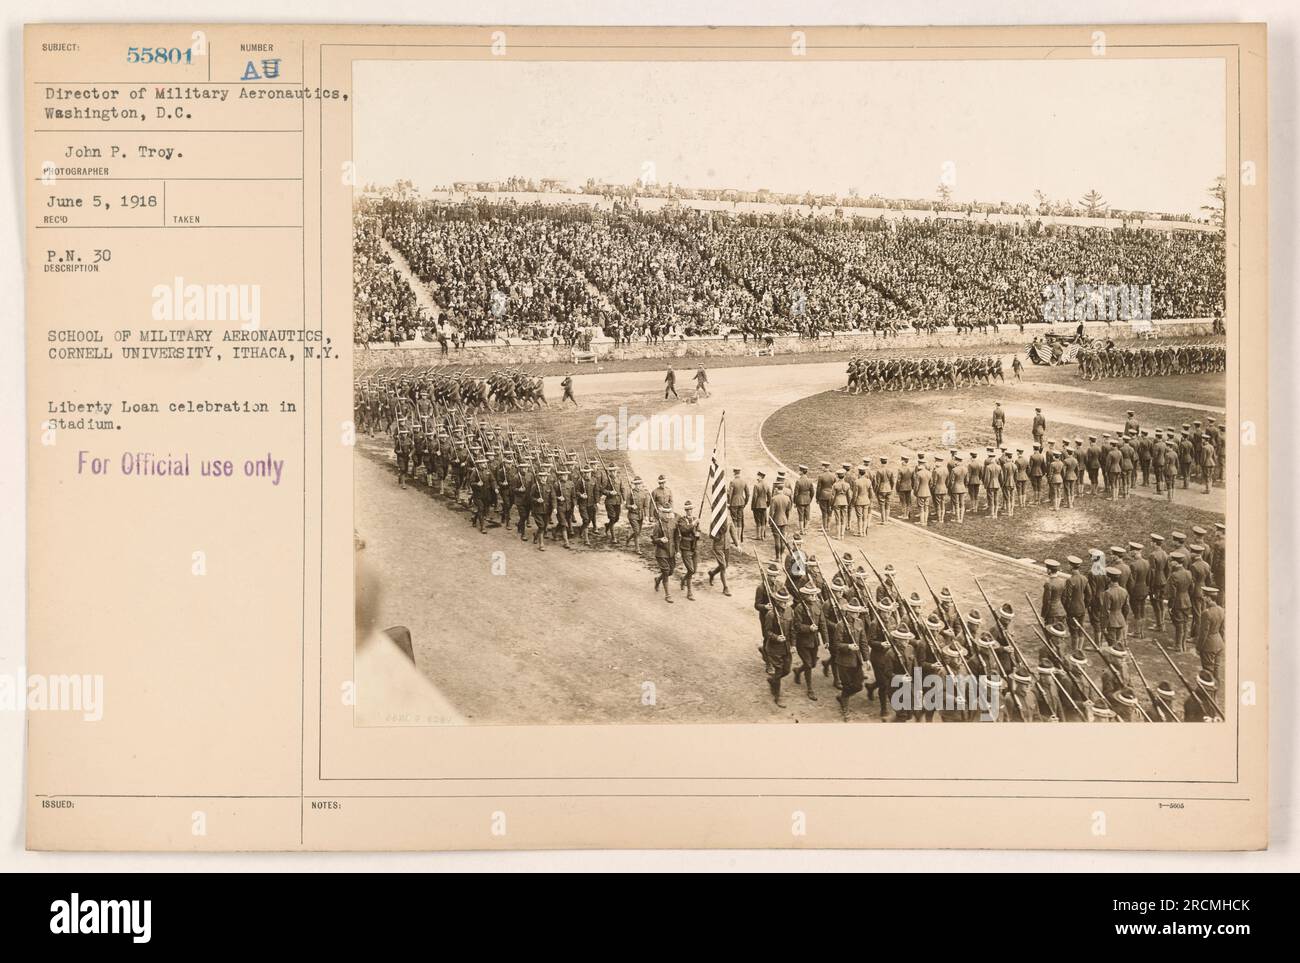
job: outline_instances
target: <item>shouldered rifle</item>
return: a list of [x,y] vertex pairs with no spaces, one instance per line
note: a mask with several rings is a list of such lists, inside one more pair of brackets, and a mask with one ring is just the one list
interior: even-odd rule
[[[1032,666],[1031,667],[1011,634],[1008,626],[1001,628],[1001,635],[1011,647],[1027,672],[1033,676],[1035,686],[1046,702],[1050,705],[1050,699],[1046,691],[1038,680]],[[998,625],[998,615],[978,578],[973,579],[990,612],[994,624]]]
[[1210,697],[1198,686],[1193,688],[1167,651],[1158,641],[1153,638],[1153,642],[1164,656],[1189,692],[1196,697],[1204,708],[1208,701],[1208,706],[1218,719],[1227,722],[1226,717],[1220,709],[1214,699]]
[[[1075,619],[1076,624],[1078,624],[1083,634],[1085,639],[1098,654],[1101,657],[1103,666],[1111,672],[1117,682],[1127,688],[1126,682],[1115,667],[1109,663],[1097,644],[1082,626],[1079,620]],[[1151,718],[1147,712],[1139,705],[1136,707],[1146,721],[1151,722]]]

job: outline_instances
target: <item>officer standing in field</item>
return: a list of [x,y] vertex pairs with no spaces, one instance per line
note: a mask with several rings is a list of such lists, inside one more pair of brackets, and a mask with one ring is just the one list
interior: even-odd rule
[[1220,604],[1224,604],[1226,599],[1226,526],[1224,522],[1215,523],[1215,532],[1210,546],[1209,561],[1211,568],[1213,583],[1220,593],[1219,600]]
[[738,543],[743,543],[745,522],[744,512],[750,500],[750,487],[741,477],[741,468],[733,468],[733,477],[728,486],[727,496],[732,530],[738,538]]
[[1082,561],[1079,557],[1072,555],[1067,557],[1067,561],[1071,568],[1071,573],[1064,581],[1062,602],[1066,615],[1065,620],[1071,644],[1071,651],[1077,653],[1084,652],[1083,625],[1084,620],[1088,615],[1088,605],[1090,585],[1088,577],[1082,570]]
[[1047,429],[1047,423],[1045,417],[1043,416],[1041,407],[1036,407],[1031,429],[1031,434],[1036,445],[1042,445]]
[[867,535],[872,494],[872,480],[868,473],[868,467],[864,464],[857,467],[857,477],[852,481],[853,493],[853,511],[857,531],[853,533],[863,538]]
[[1159,632],[1164,632],[1165,587],[1168,579],[1170,559],[1163,547],[1164,537],[1153,532],[1149,537],[1151,548],[1147,558],[1149,564],[1148,575],[1148,599],[1151,605],[1154,622],[1148,626]]
[[848,527],[849,508],[853,495],[853,489],[846,477],[846,470],[842,468],[837,471],[837,478],[835,483],[832,487],[832,505],[836,536],[841,539],[845,537]]
[[880,505],[882,525],[888,522],[890,514],[890,503],[895,488],[896,474],[888,465],[888,459],[882,456],[879,460],[880,465],[874,473],[873,482],[874,493]]
[[1003,442],[1003,433],[1006,421],[1005,413],[1002,408],[999,401],[995,405],[992,416],[992,426],[995,437],[995,444],[1000,447]]
[[1036,499],[1036,504],[1041,504],[1043,500],[1043,480],[1047,473],[1047,458],[1043,452],[1041,443],[1036,441],[1033,445],[1033,450],[1029,457],[1028,474],[1030,483],[1035,493]]
[[941,456],[937,456],[930,478],[930,487],[934,511],[940,524],[945,524],[949,487],[949,470]]
[[994,458],[990,449],[984,467],[984,484],[988,505],[988,512],[991,517],[996,518],[1001,497],[1001,467]]
[[821,518],[821,526],[829,531],[832,526],[832,519],[833,499],[832,490],[836,480],[836,476],[831,470],[830,461],[821,461],[821,473],[818,476],[816,486],[816,497],[819,507]]
[[1225,647],[1223,632],[1225,617],[1224,609],[1218,604],[1218,590],[1212,586],[1202,587],[1203,604],[1197,638],[1197,649],[1203,671],[1214,677],[1218,689],[1225,691],[1224,651]]
[[1127,589],[1129,593],[1130,610],[1136,632],[1134,637],[1140,639],[1145,638],[1145,627],[1146,603],[1150,589],[1150,561],[1142,555],[1144,546],[1139,541],[1130,541],[1126,560],[1129,570]]
[[931,496],[931,487],[932,473],[925,460],[925,454],[917,453],[917,464],[913,479],[913,491],[918,507],[920,525],[928,526]]
[[756,538],[761,542],[767,538],[768,511],[772,495],[772,491],[765,479],[765,472],[759,470],[756,475],[756,480],[751,491],[750,506],[754,521]]
[[960,454],[954,454],[952,468],[949,481],[949,491],[953,505],[955,521],[960,525],[964,522],[965,507],[968,489],[966,483],[967,469]]
[[1170,617],[1174,627],[1174,642],[1176,649],[1180,652],[1186,651],[1193,614],[1193,595],[1195,588],[1194,576],[1183,566],[1187,555],[1180,549],[1170,553],[1170,570],[1166,588],[1166,596],[1169,606]]
[[793,493],[793,500],[797,515],[798,530],[801,534],[806,532],[810,519],[810,506],[816,496],[816,485],[813,480],[808,474],[809,468],[802,464],[798,466],[799,475],[794,484]]
[[904,455],[900,460],[900,465],[897,470],[895,482],[895,489],[898,499],[903,520],[911,521],[911,511],[914,469],[910,466],[908,456]]

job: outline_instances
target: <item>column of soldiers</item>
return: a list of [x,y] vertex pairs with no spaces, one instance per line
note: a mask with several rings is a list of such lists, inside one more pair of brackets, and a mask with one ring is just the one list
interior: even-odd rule
[[1002,358],[992,356],[966,357],[873,358],[854,356],[847,365],[847,391],[852,394],[877,391],[950,389],[1005,381]]
[[[358,431],[370,434],[386,430],[397,415],[396,406],[403,397],[417,402],[421,397],[441,407],[460,408],[475,412],[503,412],[535,410],[548,405],[543,389],[543,379],[516,368],[504,368],[478,373],[474,370],[456,370],[449,367],[418,369],[408,368],[383,369],[358,381],[354,393],[354,420]],[[565,398],[573,401],[571,374],[566,377]]]
[[1081,347],[1077,357],[1080,376],[1086,380],[1094,381],[1102,378],[1162,376],[1195,373],[1220,372],[1226,370],[1226,345],[1222,343],[1132,346],[1120,347],[1111,342]]
[[[1217,522],[1213,533],[1198,525],[1192,529],[1192,542],[1181,532],[1170,533],[1168,548],[1164,536],[1152,532],[1145,546],[1141,540],[1088,551],[1089,563],[1075,555],[1067,556],[1068,574],[1055,559],[1045,560],[1046,578],[1036,616],[1042,626],[1059,635],[1070,657],[1086,657],[1088,649],[1102,657],[1107,671],[1102,690],[1113,705],[1135,699],[1139,684],[1149,697],[1152,721],[1174,721],[1177,717],[1163,691],[1169,684],[1152,687],[1128,646],[1131,641],[1151,641],[1187,687],[1191,697],[1184,706],[1185,721],[1211,721],[1224,717],[1217,694],[1225,692],[1224,641],[1226,574],[1226,527]],[[1187,680],[1156,635],[1162,635],[1172,629],[1171,649],[1182,654],[1194,649],[1201,665],[1192,683]]]
[[[895,468],[887,457],[864,457],[856,467],[847,461],[836,469],[826,460],[815,478],[802,463],[791,490],[797,530],[804,533],[810,524],[812,503],[817,502],[821,524],[836,535],[865,536],[873,516],[886,525],[893,516],[923,524],[963,523],[968,511],[1011,517],[1030,502],[1051,505],[1054,510],[1073,507],[1081,495],[1126,499],[1142,486],[1170,499],[1177,482],[1185,489],[1196,480],[1207,494],[1215,482],[1222,482],[1227,442],[1226,427],[1211,418],[1174,428],[1141,429],[1130,409],[1124,426],[1114,433],[1054,441],[1046,438],[1047,423],[1040,409],[1036,409],[1031,452],[1001,444],[1006,419],[999,404],[994,410],[992,425],[998,444],[964,454],[953,447],[946,457],[917,452],[914,458],[902,456]],[[755,537],[765,539],[773,492],[761,471],[752,486],[739,477],[739,469],[728,490],[733,530],[744,540],[746,507],[752,511]]]
[[[545,552],[547,540],[572,548],[577,540],[590,547],[596,539],[639,550],[645,534],[659,570],[653,585],[672,604],[672,580],[694,602],[694,582],[703,537],[690,500],[676,513],[673,494],[662,474],[650,489],[638,475],[625,482],[619,467],[512,429],[507,425],[480,421],[474,413],[432,402],[422,380],[408,384],[392,382],[383,396],[381,410],[395,412],[390,426],[400,488],[421,477],[432,492],[469,505],[471,524],[485,534],[495,514],[498,527],[509,528],[516,516],[515,531],[523,542],[528,540],[530,523],[534,547]],[[726,597],[731,595],[728,584],[730,526],[725,524],[710,545],[709,586],[718,580]],[[624,513],[628,524],[626,535],[617,529]],[[603,508],[603,525],[597,519]]]
[[1092,721],[1213,721],[1224,717],[1213,694],[1222,689],[1222,611],[1213,585],[1203,595],[1203,667],[1192,682],[1168,659],[1187,692],[1181,703],[1171,681],[1150,682],[1130,651],[1121,630],[1083,627],[1095,607],[1109,626],[1110,612],[1122,611],[1122,571],[1102,568],[1102,590],[1094,599],[1088,577],[1071,558],[1074,572],[1064,577],[1054,562],[1032,636],[1017,640],[1011,628],[1016,612],[1009,602],[997,608],[979,586],[985,607],[962,611],[948,586],[936,593],[920,571],[930,599],[902,590],[891,564],[880,573],[866,556],[856,564],[850,551],[837,552],[827,540],[826,564],[794,533],[782,558],[761,563],[761,579],[753,597],[762,639],[758,647],[772,701],[784,709],[783,683],[790,674],[809,700],[819,700],[814,681],[819,672],[834,687],[842,718],[849,720],[854,695],[865,693],[883,721]]

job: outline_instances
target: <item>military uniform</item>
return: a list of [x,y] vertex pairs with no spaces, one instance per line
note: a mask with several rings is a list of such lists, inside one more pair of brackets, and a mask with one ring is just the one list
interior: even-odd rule
[[768,523],[768,510],[772,494],[771,490],[765,479],[765,472],[759,471],[751,492],[750,505],[755,524],[756,536],[759,540],[765,540]]

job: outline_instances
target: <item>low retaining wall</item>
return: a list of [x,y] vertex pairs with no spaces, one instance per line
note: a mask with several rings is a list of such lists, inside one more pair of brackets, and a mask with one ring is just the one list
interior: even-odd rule
[[[1072,336],[1078,324],[1063,323],[1055,325],[1029,324],[1022,335],[1016,325],[1003,325],[997,333],[958,333],[954,328],[915,334],[906,331],[889,338],[867,334],[844,334],[812,340],[789,336],[774,337],[773,353],[782,355],[906,348],[920,353],[933,348],[968,347],[977,352],[992,347],[1022,348],[1034,337],[1051,332]],[[449,361],[469,365],[528,365],[573,362],[573,352],[567,347],[554,348],[550,343],[468,344],[462,352],[452,349],[444,361],[437,342],[410,342],[400,345],[385,344],[353,348],[354,367],[359,370],[388,366],[429,366]],[[641,358],[699,358],[756,355],[761,345],[752,340],[745,342],[737,334],[728,339],[716,337],[687,338],[656,344],[637,342],[615,350],[612,340],[592,345],[601,362]],[[1209,336],[1212,332],[1212,318],[1152,322],[1156,337],[1164,338]],[[1135,338],[1139,333],[1126,322],[1086,322],[1085,328],[1091,337],[1119,340]]]

